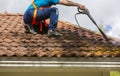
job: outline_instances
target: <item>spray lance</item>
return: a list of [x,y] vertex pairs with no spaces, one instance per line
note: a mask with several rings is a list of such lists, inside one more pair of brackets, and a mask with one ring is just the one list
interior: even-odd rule
[[78,13],[75,14],[75,19],[79,27],[80,27],[79,23],[76,16],[80,14],[84,14],[88,16],[90,20],[94,23],[102,35],[107,42],[109,41],[109,40],[105,34],[99,27],[98,25],[92,17],[88,9],[86,11],[80,10],[82,9],[76,8],[78,9]]

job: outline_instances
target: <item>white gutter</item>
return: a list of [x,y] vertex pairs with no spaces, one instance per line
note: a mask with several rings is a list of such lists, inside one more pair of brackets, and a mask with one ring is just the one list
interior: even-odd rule
[[73,61],[75,62],[67,61],[0,61],[0,67],[69,67],[74,68],[74,67],[78,68],[76,67],[89,68],[120,68],[120,62],[80,62],[76,61],[78,62]]
[[2,63],[8,63],[6,64],[11,63],[15,63],[22,64],[20,63],[27,64],[112,64],[110,65],[114,64],[112,65],[117,64],[115,65],[119,64],[120,64],[120,62],[79,62],[75,61],[77,62],[73,61],[74,62],[70,61],[0,61],[0,65]]

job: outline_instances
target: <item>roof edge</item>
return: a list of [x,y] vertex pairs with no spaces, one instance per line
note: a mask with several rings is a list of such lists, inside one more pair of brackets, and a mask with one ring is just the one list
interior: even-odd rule
[[0,13],[0,16],[6,16],[4,15],[11,16],[23,16],[23,14],[21,13],[15,13],[3,12],[5,13]]

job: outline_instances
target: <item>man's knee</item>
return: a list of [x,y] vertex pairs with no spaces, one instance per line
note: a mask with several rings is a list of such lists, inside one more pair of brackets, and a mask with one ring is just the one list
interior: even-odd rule
[[58,8],[54,7],[52,7],[51,10],[53,12],[57,12],[58,14]]

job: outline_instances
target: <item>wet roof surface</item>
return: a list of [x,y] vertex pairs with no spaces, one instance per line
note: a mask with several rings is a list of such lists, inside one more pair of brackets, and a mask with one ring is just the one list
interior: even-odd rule
[[[24,24],[22,19],[23,15],[19,14],[11,14],[3,13],[5,14],[0,14],[0,56],[15,56],[19,57],[25,56],[29,57],[33,56],[38,57],[120,57],[120,46],[113,46],[112,44],[108,43],[107,44],[105,40],[102,36],[102,35],[96,33],[81,27],[82,28],[75,27],[74,25],[67,22],[59,21],[58,26],[56,30],[63,34],[63,36],[58,38],[54,37],[48,38],[46,34],[35,34],[37,35],[31,34],[27,34],[25,33]],[[115,40],[113,39],[115,38],[110,38],[111,41]]]

